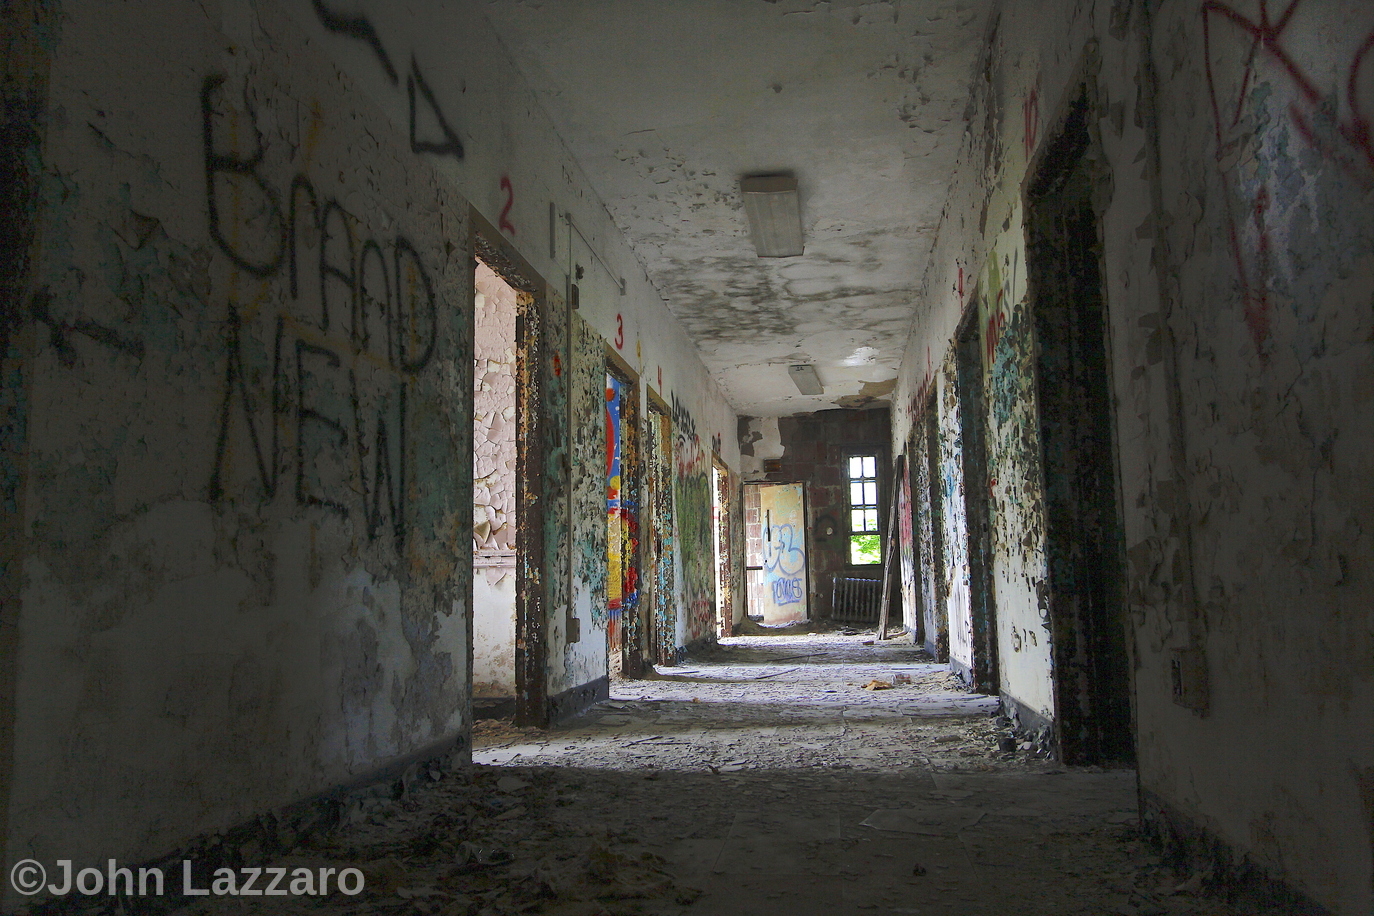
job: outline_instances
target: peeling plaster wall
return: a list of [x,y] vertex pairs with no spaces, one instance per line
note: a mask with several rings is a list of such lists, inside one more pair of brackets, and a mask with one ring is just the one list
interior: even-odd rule
[[[1002,692],[1031,711],[1055,715],[1045,596],[1046,560],[1035,371],[1034,290],[1027,287],[1022,193],[1077,88],[1086,83],[1095,186],[1113,385],[1137,754],[1147,812],[1182,835],[1197,832],[1230,851],[1232,861],[1274,875],[1338,914],[1371,910],[1372,641],[1374,545],[1370,531],[1374,448],[1373,257],[1374,148],[1366,112],[1374,91],[1368,51],[1374,12],[1359,2],[1294,2],[1291,17],[1261,19],[1259,3],[1170,0],[1154,5],[1083,1],[1025,8],[1004,5],[976,79],[967,132],[895,398],[893,443],[904,443],[967,308],[978,307],[987,389],[994,592]],[[1173,702],[1169,665],[1178,649],[1201,651],[1211,689],[1205,716]]]
[[516,429],[516,398],[515,393],[517,292],[483,263],[477,264],[475,284],[473,494],[474,589],[473,606],[473,696],[478,697],[515,697],[516,589],[515,535]]
[[964,492],[962,421],[960,410],[957,364],[954,351],[950,351],[942,367],[939,391],[938,438],[938,486],[941,496],[945,575],[946,579],[945,614],[949,632],[949,658],[955,668],[965,674],[973,669],[973,622],[970,590],[969,529]]
[[64,5],[51,34],[51,84],[41,161],[37,258],[27,293],[29,393],[22,606],[19,618],[7,858],[139,861],[165,853],[176,843],[360,777],[403,755],[465,741],[469,581],[471,308],[464,203],[271,3],[190,6],[156,3]]

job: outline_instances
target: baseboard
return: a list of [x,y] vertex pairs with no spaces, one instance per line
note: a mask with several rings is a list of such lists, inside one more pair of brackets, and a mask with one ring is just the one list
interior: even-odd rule
[[596,703],[609,699],[609,677],[604,675],[596,679],[564,691],[548,700],[549,720],[550,726],[562,723],[580,714]]
[[1141,788],[1141,829],[1160,846],[1165,862],[1180,874],[1211,874],[1208,885],[1223,894],[1229,904],[1247,912],[1278,908],[1295,916],[1331,916],[1330,911],[1283,881],[1281,877],[1249,860],[1245,853],[1225,842],[1148,790]]
[[[181,844],[173,853],[152,861],[119,864],[137,873],[139,868],[159,868],[165,876],[165,895],[105,897],[113,908],[99,911],[140,916],[165,916],[205,898],[183,894],[183,861],[191,861],[195,887],[207,888],[217,868],[239,869],[264,866],[273,859],[286,854],[310,837],[336,828],[369,799],[403,797],[415,781],[472,765],[470,735],[465,733],[430,744],[350,781],[297,802],[271,810],[231,828],[194,837]],[[65,897],[31,902],[17,912],[32,916],[70,916],[90,914],[94,898],[75,892]]]

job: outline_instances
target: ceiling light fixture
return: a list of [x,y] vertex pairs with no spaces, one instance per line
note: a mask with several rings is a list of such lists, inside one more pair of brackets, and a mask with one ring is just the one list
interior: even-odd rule
[[785,257],[801,255],[804,249],[796,177],[785,174],[748,176],[741,179],[740,186],[752,240],[759,257]]
[[789,375],[800,392],[805,395],[818,395],[823,394],[823,387],[814,366],[810,364],[789,365]]

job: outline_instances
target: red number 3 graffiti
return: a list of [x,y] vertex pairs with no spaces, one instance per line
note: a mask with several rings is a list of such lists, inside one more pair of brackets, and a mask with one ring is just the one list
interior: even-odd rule
[[517,231],[509,219],[509,214],[513,206],[513,186],[511,180],[508,176],[502,176],[500,180],[500,188],[506,192],[506,203],[500,214],[498,222],[498,230],[513,235]]
[[617,323],[617,334],[615,340],[615,345],[617,349],[622,349],[624,344],[624,324],[622,314],[618,313],[616,317]]

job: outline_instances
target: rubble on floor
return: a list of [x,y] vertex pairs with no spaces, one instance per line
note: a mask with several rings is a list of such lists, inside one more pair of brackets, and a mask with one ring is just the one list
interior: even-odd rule
[[[411,780],[400,797],[359,798],[339,828],[305,840],[285,865],[360,867],[367,880],[357,897],[290,898],[287,905],[265,898],[206,899],[184,911],[190,916],[295,912],[433,916],[733,914],[912,914],[1100,916],[1241,916],[1213,892],[1206,875],[1176,875],[1137,833],[1134,771],[1060,767],[1024,749],[992,699],[964,693],[946,670],[909,644],[862,645],[870,633],[743,637],[646,679],[615,682],[611,699],[564,726],[544,731],[481,720],[474,732],[474,766]],[[864,689],[875,679],[892,684],[889,690]],[[1271,912],[1250,904],[1245,916]]]

